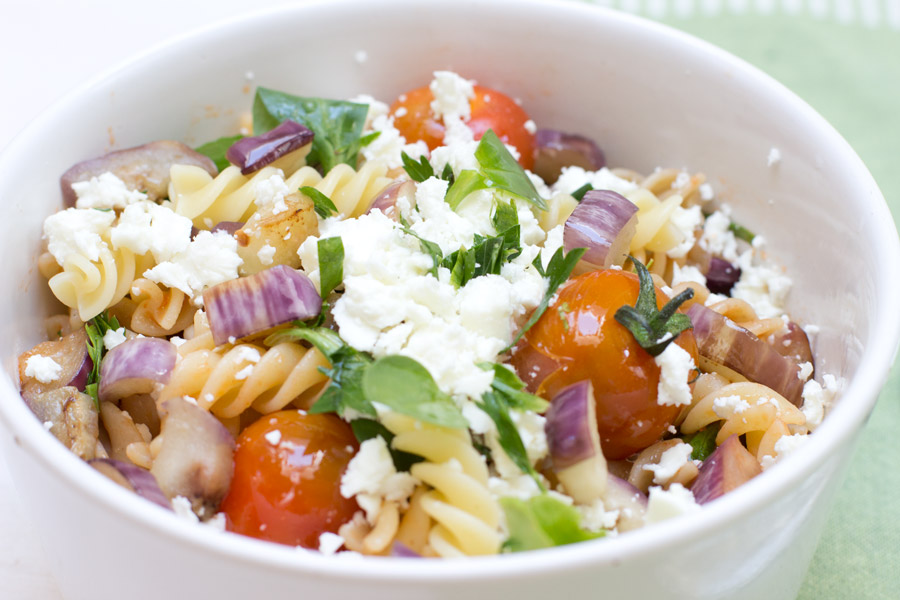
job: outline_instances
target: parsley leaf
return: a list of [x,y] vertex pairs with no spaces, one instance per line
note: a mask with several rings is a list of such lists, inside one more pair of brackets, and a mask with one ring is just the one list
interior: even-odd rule
[[377,421],[372,419],[355,419],[349,423],[355,436],[360,443],[378,436],[383,437],[391,454],[394,465],[397,471],[408,471],[413,464],[423,461],[423,458],[415,454],[391,448],[391,442],[395,435],[383,425]]
[[543,494],[526,500],[510,497],[501,498],[499,502],[504,510],[510,536],[504,544],[505,549],[512,552],[526,551],[563,545],[596,539],[605,536],[604,532],[591,532],[581,527],[581,517],[576,509],[547,494]]
[[538,193],[535,187],[523,169],[495,133],[489,129],[482,137],[475,151],[475,157],[478,162],[484,176],[491,182],[491,186],[503,190],[516,197],[526,201],[543,210],[547,210],[546,202]]
[[526,386],[512,369],[497,363],[478,363],[479,367],[485,370],[493,370],[494,376],[491,386],[498,393],[504,395],[509,406],[518,410],[542,413],[548,408],[549,402],[542,398],[524,391]]
[[702,429],[684,438],[684,442],[690,444],[693,449],[691,456],[691,460],[704,460],[715,451],[717,447],[715,439],[723,422],[719,421],[713,423]]
[[494,211],[491,217],[491,222],[496,232],[504,232],[519,224],[518,215],[514,201],[509,202],[497,201],[494,206]]
[[629,257],[637,272],[640,284],[638,297],[634,306],[624,305],[615,312],[615,319],[630,331],[640,346],[653,356],[659,355],[682,332],[693,327],[689,317],[676,311],[682,303],[693,297],[693,290],[689,287],[674,297],[661,309],[657,308],[656,288],[646,267],[633,257]]
[[368,111],[368,105],[339,100],[301,97],[261,87],[256,92],[252,112],[255,135],[269,131],[285,120],[290,119],[302,124],[312,130],[315,135],[307,162],[312,165],[320,164],[325,173],[338,164],[345,163],[355,168],[360,148],[374,138],[370,135],[363,137],[362,132]]
[[434,172],[432,167],[428,160],[425,156],[420,157],[419,161],[412,159],[404,150],[401,155],[403,166],[407,173],[413,181],[422,182],[434,176]]
[[493,390],[483,393],[481,401],[476,404],[482,410],[491,418],[497,429],[499,443],[506,454],[521,471],[531,476],[542,491],[545,489],[537,473],[529,460],[526,449],[511,417],[508,397]]
[[341,237],[334,237],[317,240],[317,245],[319,264],[320,290],[320,294],[323,299],[327,297],[335,287],[341,284],[343,277],[344,248]]
[[93,398],[95,405],[99,408],[98,392],[100,376],[100,365],[103,357],[106,353],[103,337],[110,330],[116,330],[120,328],[120,324],[115,316],[110,317],[105,310],[85,324],[85,331],[87,335],[87,350],[93,364],[92,370],[88,375],[85,392]]
[[218,170],[221,171],[230,166],[230,162],[226,159],[226,154],[229,148],[236,142],[246,137],[242,135],[222,137],[195,148],[195,151],[208,157],[214,162]]
[[315,212],[322,218],[326,218],[338,214],[338,210],[330,198],[317,189],[311,186],[303,186],[298,190],[312,200]]
[[475,270],[475,257],[474,253],[470,252],[462,246],[459,251],[453,253],[444,259],[442,264],[451,271],[450,282],[457,289],[463,286],[474,276]]
[[472,193],[479,190],[488,188],[489,184],[483,175],[473,170],[463,170],[453,183],[449,188],[445,197],[445,202],[449,205],[451,209],[455,210],[464,199]]

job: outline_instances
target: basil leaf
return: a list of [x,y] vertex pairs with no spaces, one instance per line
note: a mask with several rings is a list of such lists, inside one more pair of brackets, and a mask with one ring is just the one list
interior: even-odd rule
[[475,254],[462,247],[460,249],[443,259],[442,265],[451,271],[450,282],[457,289],[464,286],[474,275],[475,271]]
[[543,494],[526,500],[510,497],[503,497],[499,501],[505,513],[509,532],[509,537],[504,545],[505,549],[512,552],[525,551],[570,544],[604,537],[605,532],[592,532],[582,528],[580,515],[576,509],[547,494]]
[[256,92],[252,112],[255,135],[269,131],[285,120],[292,120],[304,125],[313,131],[315,135],[307,162],[312,165],[319,164],[326,173],[338,164],[345,163],[355,168],[359,151],[363,143],[362,132],[368,111],[368,105],[336,100],[301,97],[261,87]]
[[434,176],[434,172],[432,167],[428,160],[425,156],[420,157],[419,161],[413,160],[404,150],[401,155],[403,166],[407,173],[413,181],[422,182]]
[[98,390],[99,386],[101,361],[106,352],[105,345],[103,339],[108,330],[116,330],[120,328],[120,324],[115,316],[110,317],[107,312],[103,311],[85,324],[85,332],[88,338],[86,343],[88,353],[93,365],[86,382],[85,392],[93,398],[96,407],[99,408]]
[[311,186],[303,186],[298,190],[313,201],[315,211],[320,217],[325,218],[338,214],[338,210],[330,198],[320,191]]
[[385,441],[391,454],[394,465],[397,471],[408,471],[412,465],[425,460],[420,456],[391,448],[391,442],[395,435],[383,425],[377,421],[372,419],[355,419],[349,423],[355,436],[360,443],[375,437],[382,437]]
[[451,209],[455,210],[464,199],[472,193],[479,190],[490,187],[483,175],[473,170],[463,170],[450,187],[445,197],[445,202],[449,205]]
[[475,151],[475,157],[478,162],[484,176],[491,181],[491,186],[501,189],[515,196],[531,203],[542,210],[547,210],[546,202],[538,193],[535,187],[523,169],[495,133],[489,129],[482,137]]
[[698,431],[691,435],[685,437],[684,442],[690,444],[693,449],[691,456],[691,460],[698,460],[702,461],[709,457],[717,448],[716,441],[716,437],[723,422],[717,421]]
[[328,358],[333,366],[329,369],[319,368],[322,372],[330,378],[331,382],[319,399],[311,408],[309,412],[314,414],[330,412],[335,412],[344,418],[355,413],[375,417],[377,413],[363,391],[362,382],[365,373],[372,362],[369,357],[345,345]]
[[317,240],[317,246],[319,263],[320,283],[320,292],[322,299],[326,298],[331,291],[343,282],[343,273],[344,248],[340,236]]
[[546,276],[548,280],[548,288],[541,302],[524,326],[517,334],[513,341],[504,351],[507,351],[516,345],[523,335],[533,326],[546,310],[560,285],[566,281],[579,260],[586,250],[585,248],[576,248],[564,255],[563,248],[559,248],[554,254],[546,268]]
[[513,370],[497,363],[478,363],[479,367],[485,370],[493,370],[494,378],[491,385],[496,392],[504,396],[509,407],[524,411],[542,413],[549,407],[549,402],[542,398],[524,391],[526,386]]
[[493,391],[487,391],[482,396],[482,401],[476,404],[493,420],[498,432],[498,442],[506,454],[521,471],[531,476],[543,492],[545,488],[537,473],[532,466],[521,438],[509,413],[509,406],[504,396]]
[[590,183],[587,183],[571,193],[571,196],[579,202],[581,202],[585,194],[589,191],[594,189]]
[[468,422],[450,397],[439,390],[434,380],[426,368],[413,359],[405,356],[393,355],[378,359],[366,369],[362,379],[362,387],[366,397],[371,401],[385,405],[397,412],[427,423],[454,428],[468,428]]
[[510,202],[496,201],[494,208],[494,212],[490,219],[496,232],[504,232],[519,224],[518,215],[514,202]]
[[294,321],[291,327],[271,334],[264,341],[265,345],[272,346],[285,342],[307,341],[314,346],[330,361],[345,344],[338,334],[332,330],[322,327],[310,327],[299,321]]
[[236,142],[246,137],[242,135],[231,136],[222,137],[195,148],[195,151],[208,157],[214,162],[218,170],[221,171],[231,165],[226,156],[228,149]]

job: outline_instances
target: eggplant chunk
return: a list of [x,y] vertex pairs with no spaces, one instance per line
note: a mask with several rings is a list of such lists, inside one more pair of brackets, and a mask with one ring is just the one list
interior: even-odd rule
[[[93,366],[87,350],[87,337],[83,327],[57,340],[43,342],[18,357],[18,370],[21,393],[26,400],[32,399],[49,391],[67,386],[83,390]],[[36,361],[51,359],[59,368],[58,376],[50,379],[42,379],[40,374],[29,369],[29,360]]]
[[77,388],[70,386],[65,386],[42,393],[24,397],[26,403],[31,410],[56,438],[74,453],[85,460],[89,460],[95,457],[98,444],[99,430],[97,409],[92,398],[86,394],[79,392]]
[[124,182],[128,189],[145,192],[152,202],[168,197],[169,174],[172,164],[200,166],[214,177],[219,173],[212,160],[180,142],[168,140],[162,140],[131,148],[114,152],[78,163],[65,172],[60,179],[60,185],[65,207],[75,207],[77,196],[72,187],[73,183],[87,181],[106,172],[111,172]]

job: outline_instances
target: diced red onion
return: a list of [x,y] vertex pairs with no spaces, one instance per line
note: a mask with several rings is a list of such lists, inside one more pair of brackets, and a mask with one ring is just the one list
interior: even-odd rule
[[640,528],[644,523],[644,516],[647,505],[647,496],[625,480],[609,473],[606,491],[603,497],[603,503],[605,510],[619,510],[620,514],[617,523],[617,530],[622,532]]
[[410,208],[415,207],[415,183],[409,180],[400,180],[392,183],[385,188],[374,200],[367,213],[377,210],[381,210],[384,215],[394,220],[399,220],[399,214],[396,208],[396,204],[399,198],[405,197],[409,203]]
[[78,198],[72,187],[73,183],[86,181],[110,171],[124,182],[128,189],[146,192],[150,200],[155,201],[167,197],[171,166],[175,164],[198,166],[204,169],[212,176],[218,175],[218,171],[212,160],[180,142],[167,140],[162,140],[110,153],[102,156],[78,163],[65,172],[60,179],[60,185],[65,207],[74,207]]
[[121,461],[107,458],[89,460],[90,465],[113,481],[134,492],[140,496],[168,510],[172,510],[171,503],[162,491],[152,473],[138,466]]
[[687,313],[693,325],[693,334],[697,342],[699,353],[704,358],[733,370],[752,381],[766,385],[783,396],[791,402],[799,406],[804,382],[798,377],[799,367],[793,360],[778,353],[769,345],[750,332],[718,313],[696,302],[688,309]]
[[421,558],[422,556],[401,542],[397,541],[394,541],[391,547],[390,555],[394,557],[409,558]]
[[807,363],[814,364],[814,360],[807,334],[797,323],[790,321],[783,330],[773,334],[769,342],[772,348],[781,355],[793,360],[798,364]]
[[703,504],[719,497],[748,481],[761,472],[761,468],[757,460],[741,443],[737,435],[731,435],[705,460],[699,469],[699,473],[692,486],[691,490],[698,504]]
[[125,341],[108,352],[101,363],[98,396],[101,401],[115,401],[134,394],[149,393],[153,390],[156,384],[164,384],[168,382],[175,364],[177,352],[175,346],[165,339],[141,337]]
[[202,295],[214,341],[218,346],[294,320],[306,320],[320,313],[322,301],[313,284],[306,275],[285,265],[278,265],[250,276],[221,283],[206,290]]
[[549,129],[541,129],[536,132],[533,171],[549,184],[557,180],[563,167],[572,166],[579,166],[588,171],[596,171],[606,165],[605,156],[596,143],[585,137]]
[[742,270],[738,267],[721,258],[713,256],[710,259],[706,277],[708,289],[713,293],[730,295],[732,287],[740,278]]
[[606,461],[601,449],[597,423],[593,389],[590,380],[584,380],[566,387],[555,395],[546,413],[545,431],[556,476],[571,497],[579,504],[589,504],[602,497],[606,489],[608,475]]
[[566,221],[564,229],[564,245],[566,252],[582,247],[587,249],[580,263],[582,271],[607,268],[613,265],[621,266],[627,257],[628,249],[635,232],[638,208],[623,196],[611,190],[592,190],[587,192],[581,201]]
[[286,120],[273,129],[261,135],[243,138],[234,143],[226,153],[226,157],[229,162],[241,168],[242,174],[246,175],[259,170],[285,155],[311,143],[314,135],[310,129],[294,121]]

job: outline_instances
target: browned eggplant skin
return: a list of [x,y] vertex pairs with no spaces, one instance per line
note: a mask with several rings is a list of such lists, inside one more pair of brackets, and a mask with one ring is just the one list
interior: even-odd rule
[[89,180],[106,172],[111,172],[124,182],[128,189],[145,192],[150,200],[155,202],[168,197],[169,175],[171,166],[176,164],[198,166],[205,170],[213,177],[219,173],[212,160],[180,142],[168,140],[162,140],[135,147],[109,153],[102,156],[77,163],[65,172],[60,179],[60,186],[64,204],[67,208],[75,206],[77,197],[72,187],[73,183]]
[[75,454],[85,460],[90,460],[96,456],[99,436],[98,411],[91,397],[70,386],[65,386],[56,389],[23,397],[27,405],[35,415],[55,437]]

